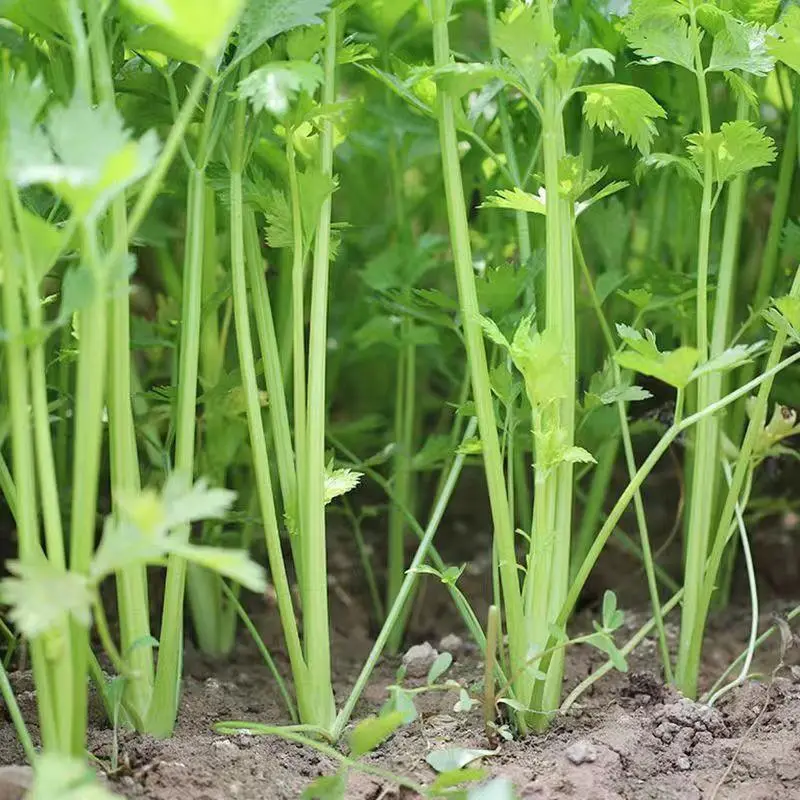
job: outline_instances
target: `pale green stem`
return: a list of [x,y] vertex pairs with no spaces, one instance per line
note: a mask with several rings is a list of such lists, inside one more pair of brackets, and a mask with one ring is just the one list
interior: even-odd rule
[[[509,510],[495,415],[482,332],[479,321],[479,311],[459,156],[455,117],[455,100],[445,89],[437,93],[437,117],[451,242],[474,400],[480,433],[495,536],[497,541],[507,626],[509,633],[511,666],[524,663],[526,652],[521,598],[515,551],[514,529]],[[451,63],[448,28],[448,0],[432,0],[434,63],[438,68]]]
[[[307,528],[301,531],[306,552],[304,580],[306,603],[303,608],[305,652],[316,710],[316,723],[327,729],[335,722],[335,706],[331,680],[329,619],[328,615],[325,489],[326,378],[328,298],[329,288],[332,199],[329,194],[322,204],[317,224],[313,258],[310,315],[307,411],[306,493],[304,499],[307,504]],[[328,13],[326,23],[326,40],[323,59],[324,77],[321,101],[324,106],[332,106],[336,99],[336,71],[339,30],[339,12],[335,8]],[[332,120],[328,117],[322,124],[320,135],[320,171],[329,179],[333,174],[334,129]]]

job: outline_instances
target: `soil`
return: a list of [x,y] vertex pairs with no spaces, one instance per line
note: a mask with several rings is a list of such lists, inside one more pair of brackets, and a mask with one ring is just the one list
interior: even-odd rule
[[[520,798],[547,800],[671,800],[800,800],[800,646],[790,647],[781,663],[780,640],[775,635],[758,652],[754,666],[764,677],[729,692],[713,709],[688,701],[662,683],[655,642],[648,638],[629,658],[629,673],[611,672],[594,685],[567,714],[559,716],[545,734],[503,743],[480,764],[492,775],[511,779]],[[277,737],[216,734],[213,724],[225,720],[245,720],[280,725],[289,721],[272,678],[245,632],[241,632],[233,653],[224,662],[207,659],[187,643],[183,695],[176,734],[165,742],[121,730],[116,738],[97,705],[90,715],[89,749],[99,765],[119,764],[108,776],[109,788],[128,800],[295,800],[317,776],[334,772],[338,766],[329,757]],[[419,717],[366,758],[365,763],[425,785],[436,777],[424,758],[433,750],[455,747],[496,749],[485,735],[479,704],[470,713],[456,712],[457,691],[417,695]],[[361,596],[362,579],[345,546],[331,548],[332,665],[338,702],[346,697],[372,644],[374,629]],[[435,648],[448,633],[464,636],[447,676],[479,698],[483,664],[465,635],[442,586],[432,578],[423,583],[409,631],[409,644],[429,641]],[[616,586],[622,608],[646,608],[646,599],[636,588],[638,564],[610,547],[602,559],[582,611],[574,622],[576,632],[589,629],[603,586]],[[711,618],[704,653],[701,689],[707,688],[744,648],[750,626],[748,610],[732,608]],[[765,527],[755,550],[764,555],[762,596],[769,596],[760,630],[771,624],[770,612],[787,611],[795,603],[779,600],[797,594],[798,556],[796,550],[777,558],[767,545],[786,538],[783,524],[777,533]],[[18,768],[5,772],[1,765],[21,765],[25,760],[10,723],[0,724],[0,800],[18,800],[23,792]],[[409,800],[417,795],[389,780],[351,771],[346,796],[355,800]],[[379,710],[401,662],[401,655],[383,658],[354,714],[355,722]],[[462,519],[451,520],[449,563],[463,563],[458,548],[489,553],[487,530],[477,530],[468,506]],[[276,610],[267,603],[253,602],[253,618],[284,676],[289,673]],[[605,661],[600,651],[576,646],[568,652],[564,694]],[[9,675],[34,739],[38,736],[32,677],[20,670]],[[492,596],[486,565],[473,559],[462,577],[461,587],[472,599]],[[646,611],[628,611],[617,641],[624,642],[648,617]],[[668,620],[670,647],[677,650],[677,619]],[[778,578],[770,577],[769,563],[781,566]],[[486,617],[479,600],[474,607],[480,618]]]
[[[770,676],[780,661],[777,636],[758,653],[758,666],[766,676],[764,682],[750,682],[726,695],[713,710],[682,698],[659,680],[655,644],[648,640],[630,657],[628,674],[610,673],[567,714],[557,718],[547,734],[501,744],[496,754],[483,760],[483,768],[512,780],[520,798],[606,800],[621,798],[767,800],[800,798],[800,670],[791,668],[799,659],[791,650],[780,673]],[[115,792],[133,800],[294,800],[315,777],[335,771],[336,765],[328,758],[301,746],[273,737],[216,734],[211,727],[220,720],[247,720],[280,724],[288,721],[268,673],[251,644],[242,636],[229,660],[215,663],[189,648],[180,718],[175,736],[163,742],[122,730],[118,743],[119,767],[109,781]],[[479,707],[467,714],[453,711],[459,695],[453,691],[417,695],[419,718],[378,749],[365,762],[426,785],[435,777],[424,758],[430,751],[446,747],[494,748],[485,737]],[[716,619],[709,633],[703,685],[738,654],[747,637],[747,614],[732,611]],[[349,635],[336,634],[333,644],[337,694],[341,700],[351,686],[370,643],[366,629],[349,621]],[[352,772],[346,796],[355,800],[403,800],[418,796],[389,781]],[[376,711],[387,697],[386,687],[394,682],[400,658],[385,658],[355,712],[356,720]],[[473,690],[480,681],[482,666],[470,644],[460,646],[448,676]],[[102,764],[111,764],[115,737],[97,709],[92,718],[89,750]],[[568,690],[603,661],[600,652],[576,646],[569,656],[565,686]],[[10,676],[28,723],[36,735],[34,695],[30,674],[18,671]],[[0,764],[21,764],[23,756],[9,724],[0,727]],[[645,620],[644,614],[629,614],[621,639]],[[274,615],[265,615],[256,621],[268,636],[274,631]],[[277,661],[285,668],[285,657],[276,646]],[[587,616],[575,622],[578,627],[587,625]],[[20,795],[0,792],[4,800]],[[676,629],[669,627],[674,646]]]

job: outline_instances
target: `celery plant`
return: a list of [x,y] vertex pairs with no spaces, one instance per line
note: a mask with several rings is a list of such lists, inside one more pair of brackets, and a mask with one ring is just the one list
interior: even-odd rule
[[[447,35],[447,2],[433,3],[435,68],[439,78],[438,113],[451,233],[468,354],[494,519],[509,645],[509,667],[516,700],[525,711],[520,724],[543,727],[559,703],[565,650],[547,645],[567,599],[572,518],[574,463],[592,461],[592,456],[575,444],[576,375],[575,302],[573,247],[574,202],[602,177],[603,171],[589,172],[577,157],[567,155],[563,116],[566,103],[578,90],[586,95],[584,111],[590,124],[619,131],[646,152],[654,134],[653,119],[664,112],[643,90],[627,86],[600,84],[573,88],[582,65],[595,60],[609,69],[614,60],[609,52],[582,51],[569,57],[561,53],[551,3],[545,0],[534,8],[516,2],[494,26],[494,40],[510,61],[488,65],[452,64]],[[489,199],[488,205],[544,215],[547,259],[544,307],[530,310],[510,341],[493,321],[478,317],[458,163],[454,110],[456,91],[467,91],[471,79],[484,81],[499,78],[522,93],[539,116],[542,133],[544,201],[517,187]],[[535,478],[532,532],[521,588],[518,580],[506,500],[483,345],[473,327],[477,323],[504,350],[523,377],[530,406]],[[544,671],[534,668],[535,654],[547,652]],[[611,183],[594,196],[596,200],[622,187]],[[534,323],[534,313],[545,318],[540,331]]]
[[[695,406],[699,412],[716,404],[724,394],[724,371],[748,358],[755,350],[740,347],[728,349],[738,233],[746,172],[768,164],[775,158],[774,142],[746,119],[749,86],[739,73],[763,77],[773,69],[775,58],[759,21],[760,8],[745,6],[741,18],[719,9],[709,18],[698,3],[679,4],[671,1],[658,3],[634,3],[625,31],[634,50],[644,57],[674,63],[693,73],[697,84],[701,132],[687,136],[691,160],[672,158],[702,186],[697,255],[696,356],[700,363]],[[718,417],[708,417],[700,421],[693,437],[690,466],[689,516],[686,522],[685,591],[676,678],[678,686],[690,697],[696,693],[702,639],[707,610],[702,598],[716,581],[717,564],[706,566],[709,549],[718,546],[719,535],[727,540],[727,524],[713,537],[720,504],[720,467],[721,429]],[[737,120],[713,129],[708,83],[713,73],[724,73],[740,96]],[[711,261],[712,214],[729,181],[727,216],[711,326],[709,322],[709,273]],[[714,39],[707,63],[700,45],[705,32]],[[780,56],[780,44],[772,50]]]
[[[264,584],[260,571],[239,553],[194,547],[172,531],[198,518],[223,514],[233,496],[206,490],[201,483],[189,489],[180,477],[170,478],[162,498],[150,490],[141,492],[130,396],[131,371],[127,285],[129,273],[128,241],[140,226],[184,134],[205,79],[198,72],[161,153],[154,132],[132,141],[116,109],[106,37],[107,9],[73,1],[52,18],[71,39],[75,81],[70,102],[64,106],[55,104],[43,115],[47,89],[39,77],[31,82],[21,68],[4,67],[4,103],[2,118],[2,199],[9,209],[2,235],[2,252],[7,276],[2,292],[10,331],[9,368],[14,373],[11,390],[14,452],[23,447],[29,455],[14,459],[14,493],[22,532],[19,562],[9,565],[14,576],[3,583],[3,596],[19,629],[31,639],[45,749],[81,755],[85,741],[89,626],[94,615],[102,645],[127,684],[123,706],[136,727],[154,730],[145,719],[153,710],[153,670],[144,564],[164,561],[168,555],[202,564],[257,588]],[[43,344],[51,330],[72,322],[78,346],[71,506],[68,559],[59,515],[55,463],[46,408]],[[156,18],[137,8],[153,26],[178,24],[202,61],[214,56],[239,11],[236,4],[219,4],[200,28],[181,17]],[[104,402],[108,402],[114,510],[98,547],[94,546]],[[71,244],[75,232],[80,265],[65,273],[58,316],[51,321],[44,316],[38,285],[43,275]],[[26,207],[26,188],[44,184],[70,208],[71,216],[62,233]],[[111,638],[97,591],[101,580],[117,572],[122,652]],[[169,659],[170,639],[165,634],[155,680],[171,687],[171,722],[157,733],[171,730],[180,676],[179,665]],[[32,443],[13,409],[28,407],[28,379],[20,369],[30,372],[35,434]],[[46,552],[38,544],[37,502],[33,482],[32,463],[38,464]],[[147,174],[128,221],[124,192]],[[16,303],[23,286],[27,303],[27,321],[20,316]],[[11,8],[10,20],[26,25],[30,18]],[[106,360],[110,362],[108,391],[106,387]],[[35,599],[49,598],[49,610]],[[48,250],[37,239],[47,235]],[[182,598],[177,599],[177,617],[181,614]],[[175,617],[175,605],[164,612]]]

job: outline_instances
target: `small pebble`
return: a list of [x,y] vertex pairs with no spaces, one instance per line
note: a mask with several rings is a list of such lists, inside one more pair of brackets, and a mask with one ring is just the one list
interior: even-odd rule
[[452,654],[455,654],[463,648],[464,643],[461,637],[451,633],[442,638],[439,643],[439,652],[448,652]]
[[591,743],[584,741],[577,741],[568,747],[565,752],[567,758],[573,765],[580,765],[586,763],[592,763],[596,761],[597,755],[596,751]]
[[231,759],[238,758],[240,755],[239,749],[235,743],[228,739],[221,739],[213,742],[213,748],[226,757]]
[[403,656],[402,663],[405,668],[407,676],[411,678],[422,678],[426,676],[431,666],[438,655],[437,651],[429,642],[424,642],[423,644],[415,645],[409,648]]
[[686,771],[690,769],[691,763],[689,757],[685,755],[679,755],[676,760],[676,768],[682,771]]

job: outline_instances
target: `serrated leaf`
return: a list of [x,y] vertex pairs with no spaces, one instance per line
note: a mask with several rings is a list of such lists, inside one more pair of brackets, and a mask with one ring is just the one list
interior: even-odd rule
[[694,70],[694,51],[689,26],[683,16],[687,10],[677,2],[652,2],[648,0],[633,3],[632,12],[625,21],[624,33],[632,49],[648,64],[657,64],[665,61],[676,64],[690,70]]
[[454,747],[431,751],[427,754],[426,761],[436,772],[443,773],[463,768],[480,758],[496,755],[500,750],[489,750]]
[[763,25],[769,25],[775,20],[775,16],[781,4],[779,0],[733,0],[733,11],[739,17],[749,22],[759,23]]
[[615,56],[608,51],[602,48],[590,47],[592,48],[585,48],[569,56],[569,60],[581,64],[592,63],[600,66],[613,76],[614,72]]
[[642,158],[637,166],[637,171],[640,175],[647,168],[658,170],[669,168],[673,168],[683,175],[689,178],[702,186],[703,182],[702,177],[698,168],[692,161],[687,158],[668,153],[659,153],[649,153]]
[[754,111],[758,111],[759,102],[759,98],[758,94],[752,85],[740,75],[735,72],[725,72],[724,75],[726,81],[730,87],[733,94],[737,100],[742,100],[748,104]]
[[[46,184],[65,199],[78,217],[94,217],[101,213],[115,197],[146,174],[155,161],[159,146],[155,133],[151,131],[137,141],[133,141],[125,129],[123,120],[114,107],[109,105],[91,106],[76,93],[68,106],[52,108],[46,125],[49,141],[49,151],[27,148],[13,158],[13,177],[19,185]],[[38,136],[35,130],[30,135]]]
[[568,463],[596,463],[596,459],[585,449],[581,447],[572,445],[566,448],[563,452],[561,458],[562,461]]
[[620,366],[658,379],[679,389],[685,388],[691,379],[693,370],[699,358],[699,352],[693,347],[680,347],[673,351],[659,352],[654,335],[650,330],[646,330],[644,337],[637,331],[629,326],[617,324],[617,332],[630,349],[615,355],[615,359]]
[[714,38],[708,71],[722,71],[737,70],[759,76],[766,76],[774,68],[774,58],[768,50],[768,30],[762,25],[744,22],[725,14],[724,27]]
[[494,27],[494,43],[508,58],[523,78],[529,92],[535,94],[548,66],[548,57],[554,45],[552,31],[534,6],[518,4],[500,16]]
[[653,294],[644,288],[635,289],[624,291],[620,291],[618,294],[622,297],[630,302],[638,308],[643,310],[648,308],[653,298]]
[[256,112],[267,111],[280,119],[286,114],[298,93],[303,92],[312,95],[323,80],[324,74],[320,65],[304,61],[274,61],[252,72],[238,84],[238,95],[248,100]]
[[108,517],[105,522],[102,537],[92,559],[90,567],[90,575],[95,582],[100,582],[106,577],[126,567],[154,564],[164,557],[165,551],[162,538],[147,536],[127,520],[116,520],[112,517]]
[[796,330],[800,331],[800,298],[794,296],[788,295],[776,299],[774,303],[777,308],[786,319]]
[[183,541],[173,535],[163,540],[164,548],[166,552],[180,557],[191,563],[216,573],[237,583],[255,593],[263,593],[267,587],[266,574],[263,568],[253,560],[245,550],[191,544]]
[[452,452],[452,445],[449,437],[442,434],[439,435],[435,434],[427,438],[422,448],[413,457],[411,461],[411,469],[417,471],[423,471],[435,468],[443,463],[448,459]]
[[503,189],[496,191],[496,193],[486,198],[480,207],[483,208],[501,208],[522,211],[542,215],[546,214],[546,207],[541,198],[516,187],[510,190]]
[[324,493],[324,500],[325,504],[329,503],[334,499],[351,491],[357,487],[364,474],[348,468],[326,469]]
[[288,34],[286,42],[286,51],[290,61],[310,61],[323,47],[325,35],[325,26],[315,26],[294,29]]
[[37,564],[24,564],[14,559],[5,563],[11,576],[0,581],[0,597],[5,605],[9,606],[8,616],[19,632],[27,638],[34,639],[49,633],[71,619],[87,629],[91,623],[92,592],[85,576],[63,570],[44,560]]
[[800,223],[793,220],[787,220],[782,232],[781,241],[781,255],[795,261],[800,261]]
[[771,137],[764,135],[765,128],[757,129],[750,121],[738,120],[733,122],[722,123],[720,131],[707,137],[700,133],[692,134],[686,137],[689,144],[688,149],[693,160],[700,170],[704,170],[706,154],[710,154],[712,159],[713,177],[716,182],[723,183],[749,171],[772,163],[776,155],[775,144]]
[[793,5],[788,8],[786,12],[772,28],[773,35],[768,42],[768,50],[774,58],[782,62],[796,72],[800,74],[800,7]]
[[40,75],[31,81],[26,72],[19,72],[5,77],[2,83],[5,104],[7,147],[6,154],[6,169],[11,180],[17,184],[24,187],[28,182],[27,177],[32,165],[38,165],[40,169],[52,166],[53,157],[49,141],[44,131],[37,122],[49,95],[48,87]]
[[373,716],[359,722],[349,736],[351,757],[358,758],[372,751],[386,740],[404,724],[404,714],[399,711],[394,711],[378,716]]
[[435,659],[429,670],[426,681],[428,685],[434,685],[439,678],[449,669],[453,662],[453,657],[451,653],[447,652],[442,652]]
[[600,189],[592,196],[588,199],[577,204],[576,209],[576,216],[582,213],[587,209],[599,202],[627,188],[630,184],[626,181],[613,181]]
[[525,317],[518,326],[511,343],[510,352],[513,364],[522,375],[525,381],[526,393],[532,406],[538,409],[566,396],[567,390],[564,365],[565,359],[562,343],[556,331],[550,327],[541,333],[535,330],[531,317]]
[[237,20],[243,4],[243,0],[156,0],[122,0],[122,5],[136,17],[138,21],[158,27],[188,47],[199,52],[206,59],[210,59],[217,55]]
[[291,207],[285,193],[277,189],[268,189],[265,195],[263,208],[266,219],[265,239],[268,245],[273,248],[291,248],[293,244],[292,219]]
[[17,25],[24,30],[38,35],[45,39],[49,38],[64,37],[69,36],[69,26],[63,3],[59,0],[3,0],[0,4],[0,16]]
[[91,305],[97,292],[96,280],[93,272],[87,265],[79,265],[68,268],[64,274],[61,289],[61,300],[58,319],[59,324],[66,324],[73,315]]
[[696,367],[692,373],[691,380],[696,380],[699,376],[716,372],[725,372],[743,365],[747,363],[764,348],[765,342],[761,341],[748,345],[736,345],[726,350]]
[[586,169],[581,156],[567,155],[558,161],[558,187],[560,196],[573,200],[577,199],[594,186],[603,178],[608,169],[604,168],[590,170]]
[[35,275],[37,282],[42,279],[48,270],[52,268],[56,259],[60,254],[65,245],[64,238],[64,232],[41,217],[23,208],[21,221],[23,234],[29,247]]
[[666,117],[666,112],[645,90],[635,86],[619,84],[597,84],[579,87],[578,91],[584,92],[586,96],[583,108],[584,115],[589,125],[601,130],[608,129],[622,135],[626,141],[632,144],[644,154],[649,153],[652,141],[656,133],[655,119]]
[[516,76],[510,71],[499,64],[479,62],[459,62],[447,64],[441,67],[431,68],[419,74],[420,78],[424,76],[434,79],[443,90],[456,97],[461,97],[474,91],[481,89],[491,82],[496,81],[512,84],[516,81]]
[[239,38],[234,63],[237,63],[274,37],[298,27],[318,25],[323,22],[322,15],[330,9],[331,0],[247,0],[239,28]]
[[488,339],[505,350],[510,352],[511,345],[506,337],[500,330],[498,325],[491,319],[483,315],[479,315],[479,320],[481,328]]
[[236,497],[236,492],[222,488],[210,487],[207,480],[201,478],[192,484],[183,476],[178,473],[170,473],[162,491],[163,515],[162,525],[165,532],[196,521],[221,518],[228,512]]

